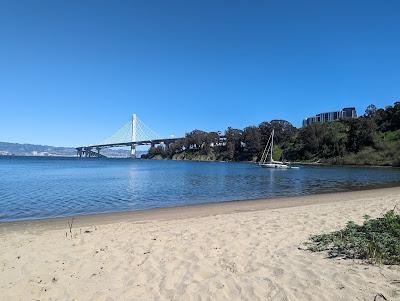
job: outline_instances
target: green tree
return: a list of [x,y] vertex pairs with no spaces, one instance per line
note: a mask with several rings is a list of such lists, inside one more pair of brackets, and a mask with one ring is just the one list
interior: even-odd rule
[[330,122],[328,123],[324,123],[323,126],[325,128],[321,143],[320,149],[320,153],[321,157],[326,158],[341,156],[343,156],[346,150],[346,140],[347,142],[346,128],[344,124],[340,122]]
[[271,124],[269,122],[263,121],[265,122],[260,123],[258,127],[261,138],[261,142],[262,146],[264,146],[266,145],[271,134],[272,130]]
[[375,105],[373,104],[371,104],[366,108],[364,116],[367,117],[374,117],[374,116],[376,113],[377,109]]
[[203,147],[204,151],[206,154],[210,154],[213,147],[214,146],[219,143],[220,139],[220,137],[218,133],[216,132],[209,132],[204,135],[204,140]]
[[186,134],[185,137],[185,148],[189,149],[193,148],[196,149],[200,149],[206,140],[207,134],[205,131],[198,130],[196,129],[191,132]]
[[278,144],[289,142],[294,138],[296,130],[296,128],[289,122],[285,120],[273,120],[269,123],[272,130],[273,128],[275,133],[274,137],[274,141]]
[[299,133],[298,137],[298,141],[297,143],[301,146],[299,147],[300,153],[300,157],[308,160],[319,155],[320,146],[322,143],[324,132],[324,128],[318,123],[314,123],[309,126],[302,128]]
[[300,149],[301,157],[305,159],[327,158],[332,157],[341,156],[344,154],[346,147],[346,127],[340,122],[330,122],[328,123],[315,123],[300,130],[297,143],[301,145]]
[[347,143],[347,150],[351,152],[357,152],[366,146],[374,146],[374,139],[377,127],[374,121],[370,119],[365,118],[361,118],[355,119],[350,119],[343,121],[347,126],[348,130]]
[[166,153],[170,158],[175,154],[182,151],[183,147],[183,143],[179,140],[175,142],[169,144],[166,150]]
[[243,131],[242,139],[246,149],[249,155],[249,159],[252,159],[253,156],[258,155],[259,155],[260,152],[262,147],[261,142],[261,135],[258,127],[252,126],[248,127],[246,127]]
[[227,127],[229,128],[225,131],[226,141],[227,153],[228,159],[232,160],[235,159],[235,154],[241,150],[242,134],[242,130],[238,129],[234,129],[230,127]]

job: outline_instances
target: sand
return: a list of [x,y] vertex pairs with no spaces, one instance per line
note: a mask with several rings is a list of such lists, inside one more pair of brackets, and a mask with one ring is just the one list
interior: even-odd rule
[[108,214],[75,218],[70,235],[66,219],[0,224],[0,300],[372,300],[384,300],[379,294],[385,296],[387,300],[400,300],[400,266],[373,266],[358,261],[327,258],[327,253],[312,253],[304,249],[303,244],[309,235],[339,229],[350,219],[360,223],[364,214],[378,216],[396,205],[400,208],[400,187],[363,191],[271,200],[263,200],[146,211],[136,213]]

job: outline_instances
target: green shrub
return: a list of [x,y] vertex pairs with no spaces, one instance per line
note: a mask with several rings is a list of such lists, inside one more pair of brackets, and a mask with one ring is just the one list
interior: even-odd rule
[[365,218],[363,225],[358,225],[351,221],[348,222],[344,229],[326,234],[316,235],[311,236],[309,241],[306,244],[308,249],[314,252],[327,251],[330,257],[338,257],[358,259],[362,259],[372,263],[393,264],[400,264],[400,215],[396,214],[394,210],[390,210],[379,218],[372,219],[368,216],[363,217]]
[[396,130],[398,131],[393,131],[384,133],[384,139],[390,141],[399,141],[400,139],[400,130]]

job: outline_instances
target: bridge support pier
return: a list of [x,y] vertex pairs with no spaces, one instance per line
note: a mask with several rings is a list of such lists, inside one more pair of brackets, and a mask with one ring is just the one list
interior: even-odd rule
[[131,144],[131,150],[130,157],[134,159],[136,158],[136,146],[135,144]]

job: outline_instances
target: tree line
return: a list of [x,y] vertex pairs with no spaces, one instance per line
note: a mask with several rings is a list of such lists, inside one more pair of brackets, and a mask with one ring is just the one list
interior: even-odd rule
[[[364,115],[355,119],[345,119],[329,122],[317,123],[301,128],[296,128],[289,122],[285,120],[273,120],[269,122],[265,121],[256,126],[249,126],[243,129],[237,129],[229,127],[223,132],[207,132],[200,130],[194,130],[186,134],[184,140],[169,144],[150,148],[145,158],[175,158],[182,154],[191,159],[202,158],[208,160],[241,161],[258,161],[273,129],[275,133],[274,159],[311,162],[322,162],[336,164],[400,165],[400,102],[395,102],[393,106],[378,109],[373,104],[367,107]],[[226,139],[221,139],[222,135]]]

